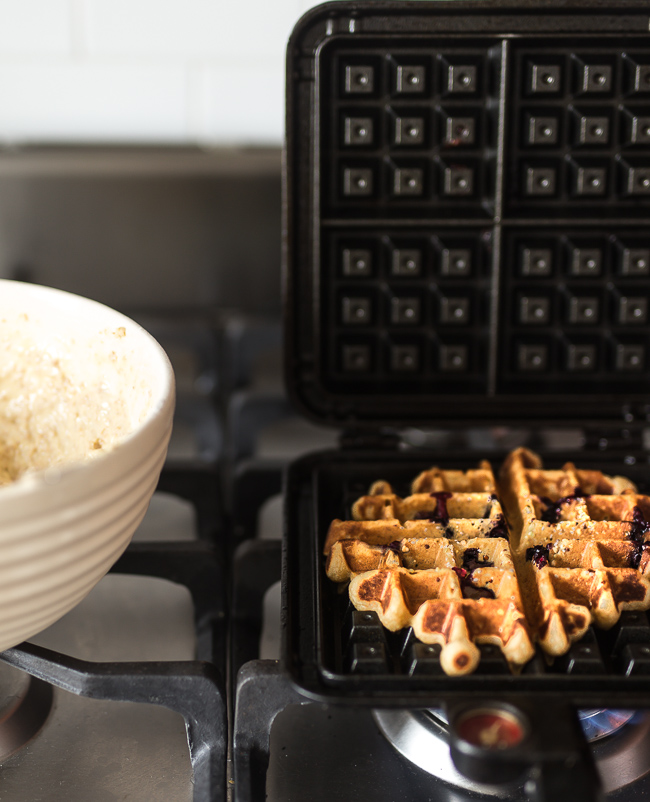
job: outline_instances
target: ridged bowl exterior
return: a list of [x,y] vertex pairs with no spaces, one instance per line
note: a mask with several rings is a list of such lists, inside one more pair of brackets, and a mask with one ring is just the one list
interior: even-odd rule
[[[173,372],[164,351],[152,337],[133,321],[101,304],[52,289],[0,280],[0,318],[5,310],[24,309],[26,313],[52,320],[53,332],[61,318],[72,318],[77,342],[88,336],[88,356],[92,359],[94,332],[123,326],[127,334],[120,345],[131,370],[147,388],[148,401],[139,424],[112,449],[91,460],[28,474],[11,484],[0,487],[0,651],[12,647],[48,627],[83,599],[123,552],[146,511],[164,462],[172,427],[175,394]],[[133,403],[142,404],[131,377]]]

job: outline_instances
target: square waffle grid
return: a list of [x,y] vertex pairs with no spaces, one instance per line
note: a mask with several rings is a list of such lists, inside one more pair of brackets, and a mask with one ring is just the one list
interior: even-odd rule
[[617,622],[621,610],[645,610],[650,602],[650,544],[646,544],[650,531],[650,498],[637,493],[634,485],[627,478],[606,476],[599,472],[578,469],[570,462],[559,469],[545,470],[540,459],[525,449],[516,449],[505,461],[501,475],[502,496],[510,514],[511,544],[517,564],[529,618],[538,630],[541,644],[547,653],[555,655],[564,653],[571,642],[581,639],[592,620],[600,627],[608,629]]
[[500,349],[502,359],[499,388],[502,392],[571,393],[590,388],[592,392],[601,392],[604,386],[614,392],[632,392],[650,383],[650,234],[635,229],[614,227],[605,232],[573,227],[559,232],[525,227],[504,231],[504,261],[509,267],[508,275],[502,275]]
[[508,217],[535,216],[569,218],[600,216],[608,218],[647,217],[650,208],[650,54],[647,48],[636,49],[629,40],[595,39],[586,44],[573,41],[570,45],[542,46],[527,42],[513,44],[509,72],[511,83],[505,185],[511,187],[504,197],[504,211]]
[[324,244],[328,289],[325,339],[333,333],[335,345],[330,355],[330,373],[343,381],[352,379],[377,388],[378,383],[411,394],[415,384],[428,386],[432,392],[441,386],[463,392],[487,392],[487,375],[484,368],[488,361],[489,305],[492,242],[490,230],[473,230],[465,236],[452,229],[432,234],[426,229],[404,231],[397,229],[377,231],[367,229],[352,233],[341,230],[330,232]]
[[[501,39],[466,39],[462,45],[443,40],[380,42],[364,39],[355,47],[332,44],[319,57],[320,247],[320,305],[321,381],[333,393],[413,395],[551,395],[592,392],[607,383],[615,392],[633,392],[650,384],[650,290],[650,235],[648,225],[630,226],[632,220],[650,216],[650,199],[645,183],[650,176],[649,47],[610,37],[567,46],[535,38],[503,43]],[[537,182],[549,180],[552,186],[537,192]],[[499,142],[499,113],[503,120],[504,142]],[[466,184],[455,193],[452,178]],[[381,231],[373,230],[372,221],[382,221]],[[587,226],[574,228],[582,216]]]
[[491,218],[494,210],[500,52],[496,41],[469,40],[461,47],[442,40],[387,49],[384,43],[335,51],[323,64],[323,95],[327,100],[322,113],[322,140],[323,213],[329,218],[430,218],[434,217]]
[[356,610],[376,612],[382,625],[394,632],[410,626],[419,642],[441,646],[440,663],[446,673],[456,675],[472,672],[481,658],[477,643],[497,644],[513,667],[519,668],[531,658],[534,651],[526,624],[507,540],[500,535],[507,534],[500,504],[494,494],[495,482],[488,463],[466,473],[433,469],[421,474],[413,483],[411,495],[402,498],[394,494],[389,483],[380,481],[373,484],[369,495],[361,497],[352,506],[353,521],[333,521],[325,547],[328,577],[335,581],[351,580],[349,594]]
[[[326,681],[339,685],[347,678],[362,675],[372,681],[409,677],[411,682],[427,682],[429,678],[441,678],[445,676],[440,664],[440,646],[420,641],[411,628],[392,633],[383,627],[376,613],[356,610],[349,601],[347,591],[340,594],[335,583],[320,574],[323,569],[322,556],[318,561],[323,637],[320,669]],[[642,677],[650,674],[650,623],[646,612],[630,609],[623,611],[611,629],[588,628],[585,634],[549,665],[540,650],[524,668],[522,677],[573,677]],[[353,505],[367,489],[371,478],[381,473],[394,479],[392,489],[408,497],[409,480],[418,473],[418,468],[397,464],[382,468],[361,462],[353,470],[342,465],[323,467],[316,482],[321,519],[318,551],[321,555],[331,516],[327,519],[325,508],[338,509],[342,517],[350,517]],[[588,548],[591,570],[615,573],[622,569],[636,546],[629,541],[620,538],[614,543],[601,543],[596,550]],[[473,677],[486,678],[510,675],[508,664],[499,648],[492,644],[479,644],[481,659]],[[385,520],[377,524],[377,537],[368,549],[357,552],[363,562],[356,567],[368,568],[378,556],[392,563],[395,552],[385,546],[389,534]],[[566,541],[557,546],[557,555],[552,557],[557,599],[562,596],[561,581],[562,570],[585,556],[567,548]],[[439,550],[459,564],[453,541],[445,539]],[[618,465],[618,470],[643,481],[643,474]],[[416,543],[413,560],[419,559]],[[500,541],[491,538],[492,548]],[[412,521],[411,525],[419,526],[424,522]],[[360,479],[362,475],[368,477],[368,483]],[[576,602],[573,594],[569,603]],[[491,541],[480,539],[486,545]]]

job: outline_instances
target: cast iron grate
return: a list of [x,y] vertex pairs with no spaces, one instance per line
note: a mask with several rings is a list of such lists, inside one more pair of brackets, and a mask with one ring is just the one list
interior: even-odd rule
[[208,541],[216,538],[220,525],[215,467],[198,461],[164,465],[157,489],[172,493],[191,502],[195,508],[197,534],[204,539],[193,541],[136,542],[131,544],[111,569],[115,573],[163,578],[186,586],[192,596],[198,660],[184,661],[91,662],[28,643],[2,652],[0,659],[49,684],[79,695],[97,699],[162,705],[181,714],[185,722],[193,773],[193,799],[197,802],[218,802],[226,797],[226,756],[228,743],[226,690],[224,678],[226,671],[226,617],[224,557],[218,547]]

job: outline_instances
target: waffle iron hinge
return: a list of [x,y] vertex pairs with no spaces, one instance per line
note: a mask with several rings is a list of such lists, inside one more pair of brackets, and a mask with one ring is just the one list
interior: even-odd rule
[[344,429],[341,434],[339,440],[341,450],[388,450],[393,451],[399,449],[402,439],[400,435],[397,431],[389,429]]
[[626,462],[633,465],[639,457],[643,458],[645,452],[650,451],[650,406],[646,407],[642,416],[635,416],[629,407],[625,406],[622,410],[622,420],[619,424],[604,426],[585,426],[583,430],[584,438],[584,449],[593,452],[616,451],[624,451],[629,453]]
[[584,428],[584,449],[588,451],[600,452],[607,451],[624,451],[629,452],[631,456],[637,455],[641,452],[647,451],[650,444],[650,427],[641,425],[605,428],[601,427],[589,428]]

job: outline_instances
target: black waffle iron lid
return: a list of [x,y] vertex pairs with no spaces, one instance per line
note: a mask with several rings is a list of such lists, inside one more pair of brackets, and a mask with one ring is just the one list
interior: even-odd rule
[[285,299],[287,384],[292,397],[308,416],[340,426],[521,422],[617,422],[623,414],[646,418],[650,384],[650,9],[646,0],[617,2],[438,2],[333,2],[313,10],[298,23],[288,47],[285,200]]

